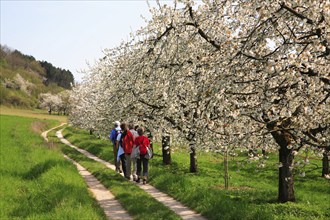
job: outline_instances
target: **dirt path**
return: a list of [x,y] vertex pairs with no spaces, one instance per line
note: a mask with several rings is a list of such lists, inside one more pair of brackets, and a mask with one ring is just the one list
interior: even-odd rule
[[[145,185],[139,184],[133,181],[131,181],[132,183],[137,184],[140,188],[144,190],[157,200],[162,203],[173,211],[181,217],[182,219],[187,220],[206,220],[204,217],[194,211],[190,209],[171,197],[166,194],[161,192],[154,187],[148,184]],[[83,154],[89,158],[94,160],[103,164],[109,168],[115,170],[115,166],[112,164],[108,162],[101,159],[85,150],[81,149],[76,146],[72,145],[69,141],[64,138],[63,139],[62,130],[60,130],[56,132],[56,136],[61,140],[61,142],[73,148]]]
[[[115,196],[103,185],[89,172],[82,166],[78,163],[70,158],[66,155],[64,155],[65,158],[69,160],[74,164],[75,164],[78,170],[80,175],[84,178],[85,181],[88,186],[89,191],[90,190],[97,201],[103,209],[107,219],[118,219],[129,220],[133,219],[128,213],[115,198]],[[62,126],[67,123],[62,123],[62,124],[47,131],[43,132],[41,136],[48,142],[47,133]]]
[[47,136],[49,132],[58,128],[61,127],[67,123],[61,123],[61,124],[46,131],[42,132],[41,136],[48,142],[48,140]]
[[84,179],[90,190],[99,204],[103,208],[104,212],[108,219],[125,219],[123,220],[133,219],[121,205],[116,199],[114,195],[103,185],[89,172],[82,166],[78,163],[67,156],[63,155],[74,164],[75,164],[80,174]]

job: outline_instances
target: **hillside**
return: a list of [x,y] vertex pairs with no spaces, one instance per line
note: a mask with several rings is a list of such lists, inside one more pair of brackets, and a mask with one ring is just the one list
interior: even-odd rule
[[71,85],[74,81],[73,75],[70,71],[55,67],[50,63],[46,61],[37,61],[33,56],[22,54],[20,51],[11,49],[6,46],[1,45],[0,56],[0,68],[1,72],[0,77],[0,104],[8,106],[17,106],[25,108],[34,108],[38,107],[38,96],[42,93],[49,93],[56,94],[66,89],[71,89]]

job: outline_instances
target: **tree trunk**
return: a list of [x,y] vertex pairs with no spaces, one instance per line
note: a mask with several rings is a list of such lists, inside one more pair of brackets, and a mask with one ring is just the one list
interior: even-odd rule
[[287,148],[287,146],[281,146],[280,150],[279,151],[279,161],[282,165],[279,169],[279,176],[278,201],[282,203],[284,203],[290,201],[295,201],[294,190],[293,166],[294,158],[293,153],[292,155],[292,150]]
[[162,136],[162,148],[163,164],[166,165],[172,164],[171,163],[171,158],[170,141],[170,136],[166,135],[168,136]]
[[273,131],[271,133],[276,142],[280,147],[279,152],[279,164],[280,162],[278,181],[278,200],[279,202],[284,203],[290,201],[295,201],[294,191],[294,187],[293,168],[294,156],[292,153],[292,149],[288,149],[288,145],[290,145],[291,138],[291,134],[284,132],[286,131]]
[[93,133],[93,129],[90,129],[89,132],[90,135],[94,134]]
[[147,136],[149,140],[150,143],[150,147],[153,153],[152,152],[152,156],[151,159],[154,155],[153,140],[153,135],[151,131],[149,129],[149,132]]
[[190,145],[190,172],[192,173],[196,173],[198,171],[197,162],[196,150],[195,146],[195,142],[191,142]]
[[224,177],[225,185],[225,189],[228,190],[229,186],[229,179],[228,164],[228,151],[227,149],[224,155]]
[[325,177],[325,175],[329,175],[330,174],[329,169],[329,155],[328,157],[329,151],[325,151],[323,154],[322,165],[322,177]]

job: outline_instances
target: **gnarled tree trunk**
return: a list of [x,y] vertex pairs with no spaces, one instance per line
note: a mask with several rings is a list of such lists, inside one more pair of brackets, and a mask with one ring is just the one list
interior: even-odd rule
[[276,142],[280,147],[279,152],[279,163],[281,164],[279,168],[278,183],[278,201],[282,203],[284,203],[290,201],[295,201],[294,188],[294,181],[293,170],[294,156],[292,153],[292,149],[287,148],[290,144],[291,140],[291,135],[288,133],[284,131],[271,131],[271,133]]
[[287,146],[281,146],[280,150],[279,151],[279,161],[282,165],[279,169],[279,177],[278,182],[279,180],[278,191],[278,201],[284,203],[290,201],[295,201],[294,188],[294,184],[293,167],[294,157],[292,153],[292,150],[287,148]]
[[190,172],[192,173],[196,173],[198,171],[197,160],[196,151],[195,142],[193,141],[191,141],[189,145],[190,147]]

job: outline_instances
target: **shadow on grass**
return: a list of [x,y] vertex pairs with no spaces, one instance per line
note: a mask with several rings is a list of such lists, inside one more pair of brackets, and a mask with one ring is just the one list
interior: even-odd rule
[[103,151],[104,145],[103,145],[99,143],[95,143],[97,144],[90,145],[87,147],[85,147],[86,150],[91,153],[95,155],[98,155]]
[[84,187],[77,187],[76,185],[72,185],[61,183],[56,182],[46,187],[35,188],[29,187],[30,189],[16,198],[14,198],[16,206],[10,214],[11,217],[20,219],[35,216],[39,214],[52,212],[55,209],[60,206],[71,205],[75,203],[79,205],[83,205],[87,199],[82,199],[82,194],[87,194]]
[[59,164],[59,162],[55,160],[48,160],[46,161],[38,164],[32,167],[27,173],[23,174],[22,178],[25,180],[31,180],[39,178],[42,174],[47,172],[50,169],[58,164]]

